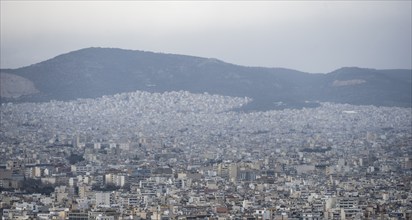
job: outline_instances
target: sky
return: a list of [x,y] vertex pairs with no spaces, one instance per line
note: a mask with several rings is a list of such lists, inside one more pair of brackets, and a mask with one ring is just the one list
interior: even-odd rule
[[231,63],[247,66],[280,67],[315,73],[327,73],[342,67],[352,66],[381,69],[412,69],[411,1],[237,1],[79,1],[1,0],[1,68],[17,68],[37,63],[71,51],[89,47],[108,47],[189,55],[219,59]]

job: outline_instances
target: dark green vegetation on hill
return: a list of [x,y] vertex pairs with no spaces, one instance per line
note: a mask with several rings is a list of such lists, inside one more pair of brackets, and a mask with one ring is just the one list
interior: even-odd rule
[[[139,90],[154,92],[185,90],[196,93],[206,92],[216,94],[242,97],[247,96],[255,100],[243,109],[248,110],[265,110],[277,108],[315,106],[317,101],[321,101],[362,105],[393,106],[411,107],[412,70],[385,70],[365,69],[353,67],[349,68],[342,68],[327,74],[312,74],[281,68],[244,67],[223,62],[219,60],[188,56],[106,48],[88,48],[61,55],[49,60],[23,68],[2,70],[1,73],[8,73],[8,80],[2,80],[2,102],[34,102],[54,100],[71,100],[79,98],[92,98],[119,93]],[[22,77],[28,80],[34,84],[35,88],[28,91],[37,91],[28,95],[27,91],[19,97],[9,97],[5,96],[7,88],[12,87],[15,95],[18,83],[14,82]],[[10,75],[17,75],[15,81],[10,83]]]

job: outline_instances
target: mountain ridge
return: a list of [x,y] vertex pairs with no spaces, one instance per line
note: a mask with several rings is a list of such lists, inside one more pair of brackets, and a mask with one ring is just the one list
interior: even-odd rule
[[158,92],[184,90],[195,93],[206,92],[214,94],[254,98],[254,102],[244,108],[248,110],[268,110],[276,108],[313,106],[313,103],[320,101],[366,105],[411,107],[411,82],[412,70],[397,69],[381,70],[368,68],[350,67],[343,67],[329,73],[323,74],[306,73],[301,71],[283,68],[249,67],[232,64],[213,58],[205,58],[194,56],[159,53],[144,51],[92,47],[69,52],[41,62],[24,67],[13,69],[1,69],[2,73],[13,74],[28,80],[32,83],[39,92],[34,94],[24,95],[14,98],[7,98],[2,95],[1,102],[33,102],[54,100],[71,100],[79,98],[92,98],[124,92],[130,92],[138,90],[153,92]]

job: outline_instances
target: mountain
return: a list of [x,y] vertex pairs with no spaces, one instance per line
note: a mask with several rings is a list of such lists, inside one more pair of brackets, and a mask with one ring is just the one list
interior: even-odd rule
[[[279,68],[248,67],[231,64],[215,59],[190,56],[108,48],[87,48],[57,56],[49,60],[25,67],[16,69],[1,69],[1,87],[13,88],[13,95],[1,89],[1,102],[37,102],[53,100],[71,100],[79,98],[92,98],[124,92],[129,92],[138,90],[156,92],[184,90],[196,93],[207,93],[242,97],[247,96],[255,100],[243,109],[248,110],[265,110],[277,108],[314,106],[317,101],[355,104],[360,105],[394,106],[411,107],[412,70],[381,70],[357,68],[356,67],[342,68],[327,74],[310,74],[289,69]],[[22,86],[12,86],[17,84]]]

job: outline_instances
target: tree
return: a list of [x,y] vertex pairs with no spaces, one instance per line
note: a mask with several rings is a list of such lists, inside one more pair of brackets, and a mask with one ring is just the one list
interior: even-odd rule
[[84,161],[84,159],[82,155],[74,154],[73,153],[68,157],[67,158],[67,159],[71,165],[75,164],[79,162]]
[[25,191],[25,192],[29,194],[38,193],[49,195],[54,191],[54,187],[51,185],[47,184],[43,184],[40,180],[28,178],[29,179],[25,179],[22,183],[22,185],[21,189]]

